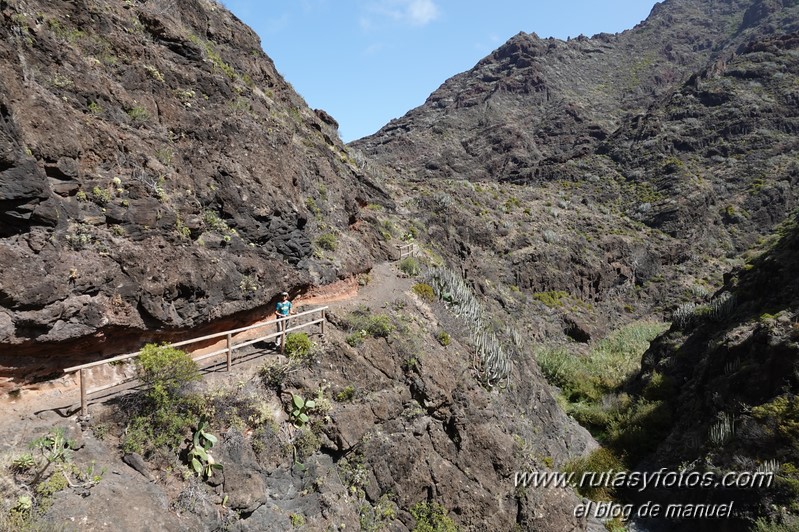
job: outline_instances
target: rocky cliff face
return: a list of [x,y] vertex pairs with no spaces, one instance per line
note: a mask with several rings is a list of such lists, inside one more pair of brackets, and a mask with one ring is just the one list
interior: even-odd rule
[[337,135],[335,121],[324,111],[311,111],[275,70],[254,33],[214,1],[181,2],[0,2],[0,272],[0,377],[45,375],[55,368],[139,345],[143,334],[156,340],[160,331],[175,333],[216,323],[240,323],[264,314],[275,292],[285,289],[295,293],[367,270],[380,252],[366,228],[358,225],[362,206],[386,198],[352,162]]

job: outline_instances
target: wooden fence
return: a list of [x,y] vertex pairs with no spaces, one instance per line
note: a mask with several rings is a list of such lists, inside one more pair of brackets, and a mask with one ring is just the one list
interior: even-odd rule
[[406,257],[415,256],[417,253],[416,245],[413,243],[410,243],[397,246],[399,251],[399,261]]
[[[192,358],[197,362],[226,354],[226,370],[230,371],[233,359],[233,351],[256,343],[280,337],[280,350],[282,354],[286,343],[286,334],[310,327],[316,324],[320,324],[320,333],[324,334],[327,306],[302,312],[283,318],[274,319],[249,326],[217,333],[187,340],[167,345],[174,347],[181,347],[201,342],[206,342],[217,339],[224,339],[225,347]],[[120,385],[135,380],[135,378],[109,384],[88,390],[87,376],[89,370],[104,365],[134,359],[141,355],[141,350],[133,353],[121,355],[94,362],[67,368],[63,370],[67,375],[78,371],[80,385],[81,417],[86,418],[88,414],[88,396]],[[259,329],[272,327],[272,332],[263,335],[257,334],[255,339],[251,336]],[[313,317],[318,313],[319,318]]]

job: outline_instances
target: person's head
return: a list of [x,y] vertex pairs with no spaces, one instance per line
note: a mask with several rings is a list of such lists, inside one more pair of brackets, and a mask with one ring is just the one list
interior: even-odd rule
[[290,295],[286,292],[282,292],[281,295],[281,297],[283,300],[287,300],[289,296]]

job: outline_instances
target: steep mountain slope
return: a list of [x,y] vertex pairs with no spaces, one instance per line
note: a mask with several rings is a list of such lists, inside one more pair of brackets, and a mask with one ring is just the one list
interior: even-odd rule
[[752,0],[722,2],[687,0],[673,0],[656,5],[648,19],[633,29],[617,35],[601,34],[589,39],[583,36],[566,42],[551,38],[541,40],[537,35],[520,33],[468,71],[451,78],[429,97],[424,105],[393,121],[373,135],[353,144],[404,173],[408,178],[451,177],[519,182],[555,179],[564,173],[557,170],[560,163],[588,154],[620,125],[625,115],[641,113],[728,46],[732,34],[740,34],[752,21],[739,20]]
[[185,2],[0,2],[0,80],[0,336],[0,379],[50,373],[52,368],[139,346],[142,333],[156,340],[159,330],[177,332],[234,318],[240,324],[271,310],[267,304],[278,290],[299,291],[367,270],[380,251],[367,226],[357,229],[362,206],[387,199],[351,162],[337,135],[335,121],[323,111],[312,112],[280,76],[261,49],[256,35],[215,2],[201,0]]
[[[603,328],[607,319],[614,321],[621,306],[644,312],[672,310],[692,284],[720,286],[722,272],[737,264],[737,255],[774,227],[796,204],[796,119],[799,109],[794,93],[799,70],[795,55],[799,8],[794,2],[751,0],[741,1],[669,0],[657,5],[647,20],[624,33],[561,41],[520,33],[473,68],[448,80],[420,107],[352,145],[386,166],[388,171],[433,198],[445,188],[453,200],[442,217],[429,201],[420,209],[408,208],[429,227],[447,227],[453,218],[461,219],[448,238],[434,237],[447,255],[473,255],[472,278],[499,280],[538,292],[565,291],[589,302],[611,307],[588,319]],[[507,245],[506,227],[498,240],[495,230],[479,238],[463,237],[484,226],[469,202],[492,214],[508,207],[483,193],[465,203],[450,184],[467,182],[484,189],[486,182],[526,184],[527,188],[505,188],[527,216],[513,245]],[[577,210],[574,222],[565,226],[556,221],[567,205]],[[624,245],[600,243],[616,232],[626,236]],[[500,225],[514,222],[498,215]],[[548,248],[544,261],[539,249]]]
[[[667,405],[673,421],[656,429],[652,440],[659,442],[652,451],[639,456],[644,467],[677,467],[683,464],[700,471],[731,471],[772,472],[776,475],[768,485],[690,494],[693,500],[735,500],[740,518],[767,514],[790,529],[799,525],[796,502],[799,495],[799,475],[797,469],[799,446],[797,394],[799,390],[799,285],[796,274],[799,263],[799,232],[795,215],[757,253],[750,255],[746,264],[731,275],[720,294],[729,294],[722,306],[700,301],[686,305],[670,331],[655,341],[643,357],[641,374],[627,389],[633,396],[655,395]],[[682,497],[672,493],[660,493],[664,500]]]

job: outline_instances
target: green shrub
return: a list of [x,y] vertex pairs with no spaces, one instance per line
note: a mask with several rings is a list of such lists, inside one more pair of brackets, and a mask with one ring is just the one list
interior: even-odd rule
[[346,402],[350,401],[354,398],[356,390],[354,386],[348,384],[343,390],[336,394],[335,399],[338,402]]
[[567,403],[564,408],[578,423],[590,429],[601,430],[610,425],[618,414],[617,410],[606,407],[602,402],[586,401],[581,401],[573,403]]
[[410,356],[404,360],[402,364],[403,371],[410,372],[416,370],[420,364],[419,358],[416,356]]
[[419,274],[421,270],[419,261],[414,257],[407,257],[398,262],[398,268],[405,274],[410,277],[415,277]]
[[99,187],[100,186],[95,186],[92,190],[92,194],[95,201],[97,203],[100,205],[104,205],[111,201],[111,197],[110,193],[106,190]]
[[446,509],[438,503],[433,502],[429,503],[425,502],[419,502],[411,508],[410,512],[416,522],[412,532],[457,532],[457,527],[451,518],[448,517]]
[[162,83],[165,81],[162,73],[155,67],[151,65],[144,65],[144,68],[152,78]]
[[[587,457],[578,458],[566,464],[563,469],[565,473],[575,473],[575,477],[580,479],[584,473],[588,474],[595,473],[597,477],[604,472],[612,471],[617,472],[625,469],[621,461],[608,449],[601,447],[591,452]],[[591,486],[592,482],[579,482],[577,488],[578,493],[583,496],[595,501],[608,501],[613,500],[614,490],[612,486],[608,486],[606,482],[596,482],[597,486]]]
[[357,331],[347,336],[345,340],[347,344],[353,347],[357,347],[363,344],[363,341],[366,336],[366,331],[360,330],[362,331]]
[[436,333],[436,338],[440,345],[447,347],[451,342],[451,338],[449,334],[445,331],[441,330]]
[[395,520],[397,516],[397,504],[391,500],[388,494],[384,494],[373,506],[366,501],[362,502],[359,508],[359,516],[360,530],[364,532],[377,532],[391,529],[391,522]]
[[328,232],[321,235],[315,241],[317,245],[321,249],[329,251],[335,251],[337,247],[338,243],[336,235],[332,232]]
[[795,532],[799,526],[799,518],[791,517],[790,515],[786,515],[782,518],[787,522],[780,523],[774,522],[766,518],[761,517],[756,520],[752,529],[753,532]]
[[416,294],[422,299],[426,301],[431,302],[435,300],[436,298],[434,290],[429,284],[423,283],[417,283],[412,287],[412,291]]
[[387,337],[394,330],[394,326],[388,316],[383,314],[371,314],[369,308],[363,307],[352,312],[347,319],[350,328],[354,330],[354,333],[347,337],[347,341],[350,345],[355,346],[359,345],[366,336],[376,337]]
[[668,400],[673,398],[676,396],[678,389],[676,384],[673,379],[658,372],[653,372],[648,383],[645,386],[642,392],[643,397],[649,400]]
[[563,305],[562,299],[563,299],[569,296],[568,292],[562,291],[548,291],[546,292],[541,292],[532,294],[533,298],[541,302],[551,308],[557,308]]
[[368,319],[365,329],[367,333],[373,337],[388,337],[394,328],[388,316],[381,314],[377,314]]
[[65,475],[56,473],[51,475],[49,478],[36,485],[35,490],[34,490],[38,497],[43,498],[47,498],[51,497],[56,493],[68,487],[69,485]]
[[556,348],[554,349],[544,349],[537,352],[535,358],[544,376],[549,383],[560,388],[563,395],[569,400],[575,402],[588,399],[595,401],[601,398],[602,393],[597,388],[591,370],[584,358],[574,354],[564,348]]
[[138,377],[147,385],[161,390],[170,397],[174,396],[186,385],[201,378],[196,362],[184,351],[174,348],[166,344],[159,346],[155,344],[148,344],[142,349],[138,360]]
[[225,234],[230,232],[231,230],[226,221],[219,217],[217,213],[211,210],[206,210],[204,213],[203,218],[205,225],[212,230],[216,231],[221,234]]
[[278,390],[286,377],[296,365],[296,362],[290,361],[287,363],[280,363],[273,361],[269,361],[264,364],[259,371],[259,375],[267,388]]
[[308,210],[313,213],[315,217],[320,218],[322,213],[316,202],[314,198],[308,196],[305,203]]
[[305,459],[309,458],[321,448],[321,442],[318,436],[311,430],[307,428],[301,428],[298,432],[293,443],[298,458]]
[[127,113],[133,122],[139,124],[147,121],[150,119],[150,115],[146,108],[139,106],[135,106],[127,111]]
[[628,408],[623,410],[611,421],[606,438],[607,443],[621,452],[625,452],[627,460],[634,463],[650,452],[654,451],[667,435],[673,422],[673,411],[670,405],[663,401],[649,401],[641,399],[632,402]]
[[285,352],[290,358],[303,359],[310,355],[313,345],[307,334],[303,332],[296,333],[289,333],[286,338]]
[[783,438],[793,445],[799,444],[799,399],[795,396],[791,396],[781,395],[769,402],[752,408],[752,416],[759,421],[765,424],[772,435],[777,435]]
[[122,447],[125,452],[137,452],[148,456],[157,451],[174,451],[183,443],[191,426],[197,426],[204,404],[201,397],[186,393],[188,384],[199,379],[200,374],[196,364],[189,355],[182,351],[166,345],[147,344],[138,359],[137,373],[140,380],[148,386],[141,401],[135,406],[135,411],[128,425]]

